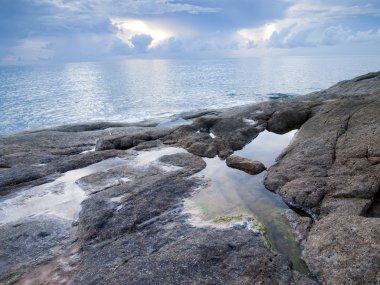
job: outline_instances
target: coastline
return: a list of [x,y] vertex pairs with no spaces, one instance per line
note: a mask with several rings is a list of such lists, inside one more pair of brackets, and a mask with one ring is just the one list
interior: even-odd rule
[[[287,100],[276,100],[224,109],[204,111],[181,115],[190,124],[168,127],[152,124],[126,124],[100,123],[65,126],[0,137],[1,152],[0,169],[0,194],[2,198],[54,180],[61,173],[85,167],[112,157],[131,159],[138,151],[171,146],[185,148],[189,154],[185,156],[171,155],[169,163],[182,169],[166,172],[161,169],[148,167],[143,170],[129,166],[93,174],[86,183],[89,188],[99,184],[104,185],[95,193],[88,193],[88,198],[82,202],[82,210],[72,230],[70,223],[64,225],[70,229],[53,235],[51,229],[56,222],[48,221],[3,225],[4,233],[0,240],[9,239],[23,248],[30,240],[16,241],[20,228],[27,238],[33,236],[33,225],[39,224],[40,232],[48,232],[46,240],[36,239],[35,243],[40,250],[27,258],[24,253],[11,257],[10,252],[11,242],[3,244],[5,271],[0,272],[0,282],[21,282],[25,276],[37,276],[42,264],[55,264],[57,256],[64,255],[74,244],[77,249],[70,270],[50,271],[64,283],[69,280],[75,283],[88,284],[92,282],[116,284],[128,276],[132,283],[170,282],[179,278],[180,282],[205,283],[223,283],[238,279],[241,284],[264,282],[288,284],[343,283],[360,284],[364,279],[367,284],[377,283],[380,266],[379,238],[380,234],[379,207],[380,117],[380,73],[374,73],[339,83],[327,90]],[[223,159],[241,149],[265,130],[281,134],[299,128],[295,138],[279,157],[276,165],[270,167],[264,180],[266,188],[280,195],[286,203],[313,219],[313,225],[306,232],[302,242],[304,248],[303,255],[307,265],[317,280],[312,280],[293,270],[290,262],[285,256],[273,252],[265,246],[262,235],[253,235],[243,228],[207,229],[189,227],[180,202],[192,193],[201,182],[191,176],[205,167],[202,157],[219,157]],[[132,183],[113,183],[109,182],[128,176]],[[56,255],[50,250],[58,244],[63,244],[60,253]],[[295,218],[295,228],[301,224],[300,216]],[[119,202],[108,202],[114,197],[122,197]],[[38,257],[37,262],[31,262],[28,258]]]

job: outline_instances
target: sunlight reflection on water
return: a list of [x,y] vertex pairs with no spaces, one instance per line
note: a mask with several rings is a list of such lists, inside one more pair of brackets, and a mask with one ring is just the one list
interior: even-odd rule
[[[0,135],[31,128],[37,128],[72,123],[104,120],[109,121],[138,121],[154,117],[154,118],[184,111],[223,107],[268,100],[270,93],[303,94],[325,88],[341,80],[350,78],[380,68],[380,57],[293,57],[273,58],[240,59],[208,60],[126,60],[107,62],[91,62],[28,66],[0,66]],[[329,73],[324,72],[329,65]]]
[[51,215],[71,221],[77,220],[81,209],[81,203],[86,197],[85,191],[75,183],[81,178],[97,172],[104,171],[119,166],[126,165],[127,161],[117,158],[110,158],[83,168],[69,171],[64,174],[52,182],[33,187],[18,193],[13,197],[9,197],[5,196],[0,199],[0,226],[9,223],[30,217],[42,215]]

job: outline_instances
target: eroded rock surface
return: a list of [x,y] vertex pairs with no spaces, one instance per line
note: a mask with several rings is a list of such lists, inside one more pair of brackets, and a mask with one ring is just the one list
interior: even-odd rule
[[[182,115],[184,120],[193,120],[186,125],[169,128],[155,127],[154,123],[132,124],[101,123],[67,126],[18,134],[0,138],[0,203],[27,191],[33,196],[33,186],[52,181],[67,171],[84,167],[112,157],[125,160],[125,164],[82,177],[76,182],[86,194],[78,220],[72,221],[43,214],[13,223],[0,224],[0,283],[68,284],[316,284],[375,284],[379,281],[380,257],[379,230],[380,100],[379,73],[373,73],[337,85],[321,93],[283,101],[279,100],[221,110],[214,110]],[[310,217],[301,217],[293,212],[285,213],[303,246],[305,261],[319,281],[314,281],[292,269],[292,265],[288,258],[269,249],[261,235],[241,226],[226,229],[193,227],[188,222],[188,217],[182,211],[182,203],[202,182],[192,175],[206,166],[201,157],[219,157],[224,159],[247,144],[265,129],[280,134],[295,129],[300,129],[293,141],[268,171],[265,180],[266,187],[282,196],[287,203]],[[188,151],[163,155],[146,164],[138,163],[138,155],[164,150],[169,146],[180,147]]]
[[380,220],[373,218],[372,219],[354,215],[343,215],[339,213],[333,213],[323,218],[314,225],[311,231],[305,247],[305,257],[311,270],[319,275],[323,283],[332,284],[378,284],[379,280],[379,271],[380,257],[379,252]]
[[380,166],[378,159],[380,152],[380,92],[370,96],[360,97],[351,97],[326,103],[313,111],[314,115],[300,128],[294,141],[283,153],[276,165],[270,168],[264,182],[267,188],[278,193],[290,204],[308,213],[316,219],[305,245],[304,253],[307,263],[313,272],[317,273],[323,283],[332,284],[376,284],[379,280],[380,261],[376,256],[380,255],[379,231],[380,222],[378,213],[369,209],[377,208],[380,179]]
[[[163,173],[153,168],[149,168],[144,171],[129,169],[129,175],[133,178],[131,182],[95,194],[85,201],[79,223],[79,237],[83,244],[81,264],[73,280],[74,284],[118,284],[126,282],[130,284],[219,284],[234,283],[237,279],[239,284],[252,284],[252,282],[268,282],[276,284],[289,284],[295,281],[289,260],[283,256],[271,252],[266,246],[261,236],[239,227],[225,230],[209,228],[197,228],[188,226],[186,215],[181,214],[181,200],[189,195],[189,189],[197,187],[197,179],[188,177],[193,169],[206,166],[201,159],[190,154],[183,153],[163,156],[160,161],[184,168],[178,172]],[[113,196],[123,197],[116,202],[111,202]],[[309,282],[307,278],[302,277],[303,282]]]
[[28,187],[44,183],[53,179],[55,174],[65,172],[74,169],[81,168],[108,158],[117,156],[120,151],[113,149],[101,152],[94,152],[95,145],[98,140],[104,138],[111,138],[134,134],[149,131],[152,127],[129,126],[125,127],[111,127],[104,130],[105,126],[114,126],[110,123],[96,124],[65,126],[52,129],[34,131],[17,134],[4,137],[0,137],[0,173],[0,195],[3,195],[22,186]]

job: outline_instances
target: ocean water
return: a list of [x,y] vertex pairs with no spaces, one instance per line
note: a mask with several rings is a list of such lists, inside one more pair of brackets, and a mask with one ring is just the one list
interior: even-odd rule
[[208,60],[125,60],[101,62],[67,63],[48,65],[0,66],[0,135],[11,134],[22,130],[93,121],[111,121],[134,122],[146,119],[167,117],[181,112],[201,109],[226,107],[268,100],[276,93],[295,95],[305,94],[326,88],[341,80],[348,79],[372,71],[380,70],[380,57],[368,56],[357,56],[353,57],[290,57]]

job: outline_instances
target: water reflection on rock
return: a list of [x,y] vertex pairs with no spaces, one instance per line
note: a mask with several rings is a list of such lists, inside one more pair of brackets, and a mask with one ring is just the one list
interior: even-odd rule
[[[239,170],[227,167],[224,161],[217,158],[205,158],[207,165],[206,169],[195,175],[205,179],[205,183],[204,188],[196,192],[191,199],[185,203],[187,210],[191,213],[195,214],[192,221],[201,226],[209,224],[216,220],[221,220],[243,215],[257,219],[265,228],[265,235],[272,249],[286,255],[292,260],[294,268],[303,272],[308,272],[301,258],[301,250],[284,214],[288,207],[279,196],[269,191],[263,186],[262,181],[265,174],[251,175]],[[265,131],[242,150],[235,152],[235,154],[244,157],[261,161],[268,167],[274,164],[276,157],[285,149],[297,131],[292,131],[284,135],[278,135]]]

